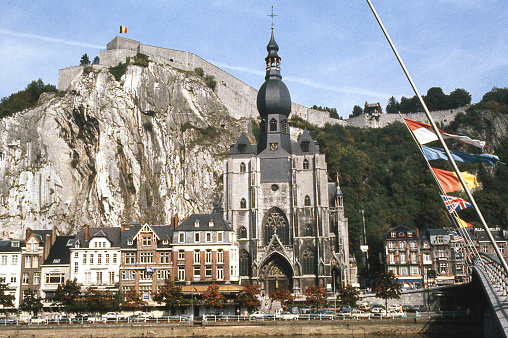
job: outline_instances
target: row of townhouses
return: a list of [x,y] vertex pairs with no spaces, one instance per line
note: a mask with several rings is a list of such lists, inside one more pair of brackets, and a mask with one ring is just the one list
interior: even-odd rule
[[27,230],[25,240],[0,241],[0,281],[9,285],[8,293],[15,296],[15,308],[19,306],[20,301],[27,290],[35,290],[39,297],[43,297],[46,306],[50,306],[52,297],[60,284],[76,279],[84,292],[89,287],[115,292],[121,289],[124,293],[135,288],[140,294],[142,299],[152,306],[156,304],[152,299],[154,292],[168,279],[182,281],[183,292],[193,292],[197,290],[205,290],[207,285],[212,282],[218,283],[223,293],[234,293],[240,291],[239,280],[239,265],[238,248],[235,234],[220,213],[193,214],[179,224],[176,216],[170,225],[154,225],[134,223],[126,224],[119,227],[92,227],[86,226],[74,236],[61,236],[56,234],[56,229],[48,230]]
[[[470,253],[475,251],[493,254],[494,250],[484,230],[479,228],[466,228],[458,230],[450,228],[438,229],[430,229],[424,232],[410,229],[404,226],[398,226],[385,233],[385,250],[384,254],[386,271],[392,271],[399,281],[416,288],[468,282],[471,270],[467,264]],[[498,246],[503,254],[508,258],[508,231],[495,228],[491,230]],[[474,248],[467,245],[469,237]]]

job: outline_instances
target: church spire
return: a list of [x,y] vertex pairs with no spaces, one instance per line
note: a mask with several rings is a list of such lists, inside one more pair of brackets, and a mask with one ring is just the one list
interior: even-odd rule
[[266,63],[266,73],[265,80],[273,79],[277,79],[275,78],[281,79],[280,68],[280,63],[281,59],[277,52],[278,52],[279,48],[275,40],[273,27],[272,26],[271,38],[267,46],[268,55],[265,59]]

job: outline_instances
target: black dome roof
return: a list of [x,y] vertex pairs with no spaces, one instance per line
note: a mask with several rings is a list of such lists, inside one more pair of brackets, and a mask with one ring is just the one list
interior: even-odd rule
[[269,114],[281,114],[289,116],[291,109],[291,100],[289,91],[285,84],[279,79],[271,79],[265,81],[259,90],[257,98],[257,107],[260,114],[262,116]]

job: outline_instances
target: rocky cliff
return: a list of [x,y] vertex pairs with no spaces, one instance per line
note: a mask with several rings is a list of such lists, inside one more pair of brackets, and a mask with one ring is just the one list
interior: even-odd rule
[[72,233],[85,224],[96,226],[117,226],[123,222],[137,221],[161,224],[168,223],[171,216],[178,212],[181,218],[193,212],[209,212],[215,194],[222,191],[222,165],[230,145],[250,124],[250,120],[236,120],[230,117],[226,108],[197,75],[167,66],[150,63],[149,67],[129,66],[119,83],[106,68],[97,68],[77,76],[65,93],[42,94],[37,107],[0,120],[0,217],[1,237],[20,237],[26,227],[42,229],[56,225],[61,233]]

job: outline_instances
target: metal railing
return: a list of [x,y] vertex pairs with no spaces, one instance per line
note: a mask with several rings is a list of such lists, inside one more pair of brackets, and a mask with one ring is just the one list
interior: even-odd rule
[[475,263],[476,267],[483,270],[496,291],[503,299],[503,301],[507,301],[508,291],[508,275],[498,257],[488,254],[484,253],[480,253],[481,259],[476,260]]

